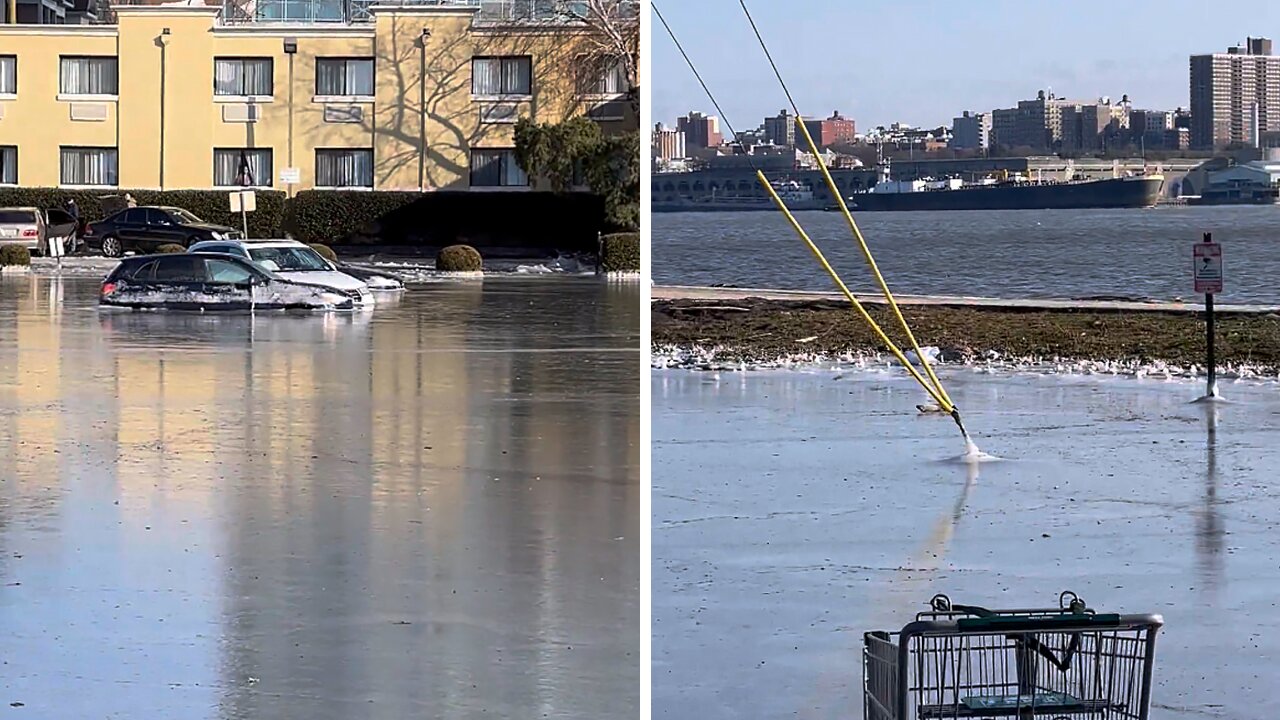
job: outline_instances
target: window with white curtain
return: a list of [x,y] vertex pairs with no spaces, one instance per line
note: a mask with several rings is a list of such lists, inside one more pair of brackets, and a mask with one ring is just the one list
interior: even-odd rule
[[214,148],[214,186],[219,187],[270,187],[273,181],[272,150],[268,148]]
[[629,86],[623,61],[619,58],[591,58],[583,54],[579,59],[579,95],[619,95],[628,92]]
[[16,56],[9,55],[7,56],[0,56],[0,94],[16,94],[17,90],[16,77]]
[[60,183],[65,186],[118,186],[118,153],[116,148],[73,147],[61,147]]
[[261,96],[269,97],[273,95],[273,62],[271,58],[215,58],[214,81],[214,95],[219,96],[233,96],[238,97]]
[[316,149],[316,187],[335,187],[372,188],[374,183],[373,174],[373,149]]
[[118,82],[117,57],[61,56],[60,61],[60,93],[68,95],[104,95],[113,96],[118,94]]
[[17,184],[17,150],[16,146],[0,146],[0,184],[11,185]]
[[532,58],[528,56],[513,56],[511,57],[474,57],[472,63],[472,94],[487,96],[516,95],[532,95]]
[[316,73],[316,94],[320,96],[373,96],[374,61],[370,59],[350,58],[318,58]]
[[471,154],[470,183],[471,187],[521,187],[529,185],[528,176],[516,161],[514,149],[472,149]]

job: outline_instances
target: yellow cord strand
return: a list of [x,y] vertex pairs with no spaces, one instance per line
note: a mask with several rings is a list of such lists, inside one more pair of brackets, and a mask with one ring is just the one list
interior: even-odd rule
[[[851,292],[817,246],[811,239],[773,188],[762,171],[757,170],[757,179],[769,194],[775,204],[782,212],[800,238],[807,246],[854,308],[913,377],[937,403],[944,412],[951,413],[955,406],[941,389],[940,385],[935,389],[919,374],[903,353],[871,316]],[[916,353],[927,369],[927,361],[917,348]]]
[[876,279],[883,295],[921,363],[925,371],[937,392],[946,402],[939,403],[948,413],[953,404],[915,338],[873,257],[867,244],[832,177],[813,139],[798,113],[798,109],[793,108],[796,113],[796,126],[804,137],[816,160],[827,185],[854,236],[858,243],[866,262]]

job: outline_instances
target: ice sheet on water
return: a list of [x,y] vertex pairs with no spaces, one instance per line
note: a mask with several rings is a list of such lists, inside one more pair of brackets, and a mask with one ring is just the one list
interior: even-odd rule
[[[743,359],[741,352],[724,346],[687,346],[659,345],[652,348],[651,367],[658,369],[674,369],[732,371],[787,369],[876,369],[901,373],[900,363],[890,354],[849,350],[842,353],[800,352]],[[1194,364],[1185,366],[1162,361],[1091,359],[1066,359],[1055,357],[1005,357],[994,352],[957,361],[933,360],[940,366],[963,367],[982,374],[1027,373],[1046,375],[1114,376],[1171,381],[1202,380],[1205,376],[1205,368]],[[1217,378],[1228,381],[1278,381],[1280,377],[1276,370],[1267,366],[1244,364],[1219,366]]]

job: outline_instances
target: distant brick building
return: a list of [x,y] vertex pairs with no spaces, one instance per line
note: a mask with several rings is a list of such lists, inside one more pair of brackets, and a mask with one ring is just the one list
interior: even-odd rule
[[819,148],[824,148],[837,143],[849,143],[853,142],[856,132],[855,122],[851,119],[841,116],[838,111],[833,111],[833,116],[824,120],[804,120],[805,127]]
[[685,147],[691,152],[696,149],[715,148],[721,145],[722,137],[718,124],[718,118],[714,116],[707,116],[699,112],[690,111],[687,115],[677,119],[677,131],[684,134]]

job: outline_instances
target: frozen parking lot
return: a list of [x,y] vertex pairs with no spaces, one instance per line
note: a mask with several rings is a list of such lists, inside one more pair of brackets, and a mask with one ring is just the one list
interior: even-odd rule
[[33,274],[0,278],[0,701],[5,713],[32,718],[254,718],[559,717],[589,719],[634,716],[638,705],[639,409],[638,286],[579,278],[483,280],[419,286],[368,313],[285,315],[98,312],[94,277],[50,278]]
[[1153,717],[1272,718],[1280,707],[1280,692],[1270,680],[1279,651],[1280,495],[1280,446],[1274,441],[1280,408],[1277,385],[1241,382],[1222,386],[1230,405],[1189,404],[1203,389],[1202,383],[1095,377],[987,375],[950,367],[942,375],[983,449],[1006,460],[974,466],[954,461],[963,448],[950,419],[916,415],[919,387],[898,373],[824,370],[733,373],[655,372],[652,380],[654,416],[654,718],[860,718],[862,631],[900,627],[938,591],[960,602],[1000,607],[1055,604],[1059,590],[1072,589],[1100,610],[1163,613],[1167,625],[1158,642]]

